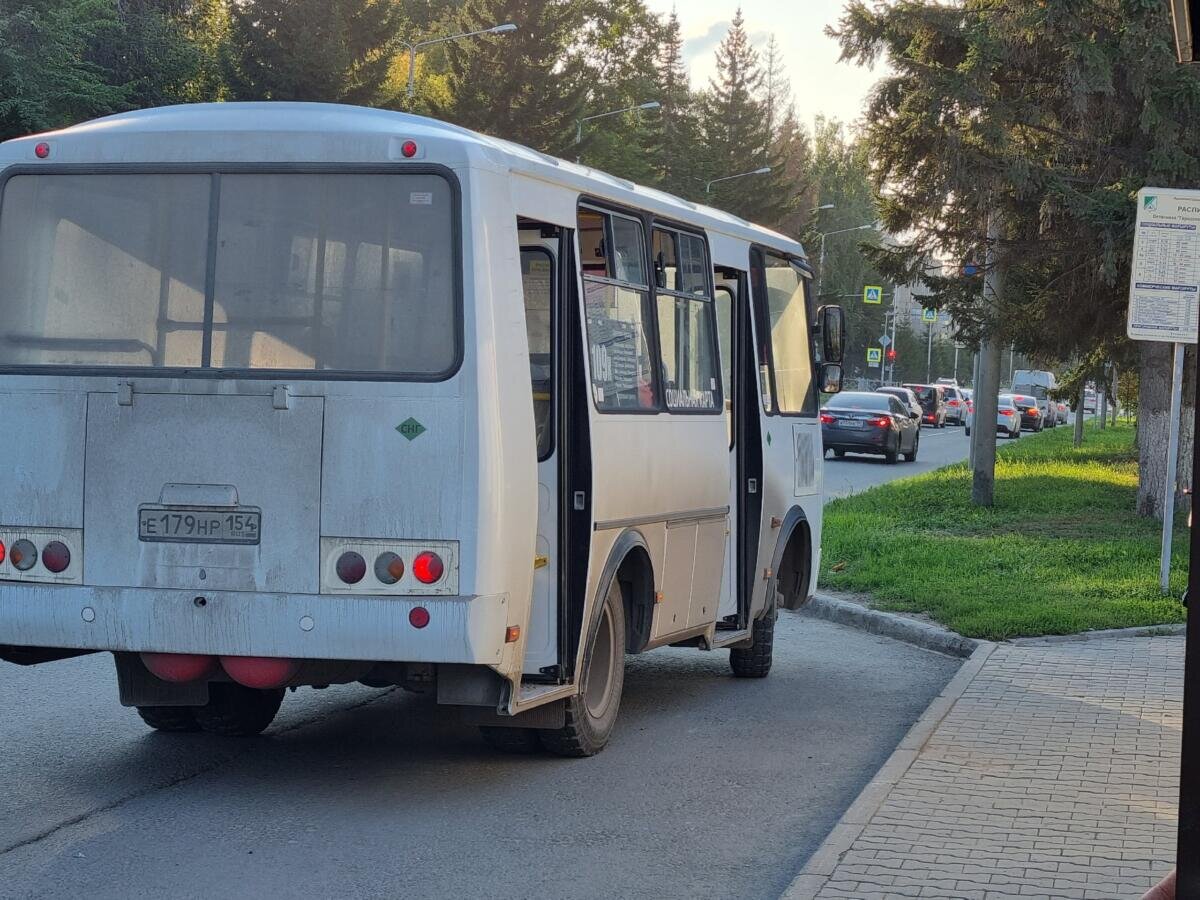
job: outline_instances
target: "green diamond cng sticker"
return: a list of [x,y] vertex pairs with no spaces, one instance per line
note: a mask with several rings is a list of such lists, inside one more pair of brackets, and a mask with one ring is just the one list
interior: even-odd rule
[[399,425],[395,429],[410,442],[418,437],[427,430],[419,421],[411,416]]

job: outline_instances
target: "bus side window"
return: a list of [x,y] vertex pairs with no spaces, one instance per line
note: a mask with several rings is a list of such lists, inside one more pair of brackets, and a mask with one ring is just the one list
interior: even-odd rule
[[656,379],[652,359],[649,325],[649,286],[646,268],[645,239],[641,223],[635,219],[615,213],[601,212],[584,207],[579,210],[579,242],[593,398],[596,408],[605,412],[634,411],[654,411],[657,407]]
[[526,323],[529,351],[537,452],[539,460],[547,459],[552,449],[552,435],[551,420],[553,376],[552,361],[552,304],[554,277],[553,256],[544,248],[522,248],[520,252]]

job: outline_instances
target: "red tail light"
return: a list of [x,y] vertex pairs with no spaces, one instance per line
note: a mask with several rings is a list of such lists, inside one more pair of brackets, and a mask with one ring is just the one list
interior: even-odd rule
[[55,540],[50,542],[43,548],[42,555],[43,566],[52,573],[58,574],[66,570],[70,566],[71,556],[69,548],[63,542]]
[[444,564],[440,556],[431,551],[423,551],[413,560],[412,569],[413,573],[418,580],[425,584],[433,584],[442,578],[444,571]]
[[836,420],[834,416],[826,413],[820,413],[820,420],[821,424],[829,425],[833,424]]
[[347,551],[340,556],[336,564],[336,572],[339,578],[346,584],[355,584],[362,580],[366,573],[366,563],[364,558],[358,553],[354,551]]
[[955,399],[951,399],[947,401],[947,405],[952,407],[956,407],[959,405],[959,401]]
[[889,417],[883,416],[867,419],[867,424],[883,428],[891,427],[892,421]]
[[3,562],[6,556],[6,548],[3,542],[0,540],[0,563]]

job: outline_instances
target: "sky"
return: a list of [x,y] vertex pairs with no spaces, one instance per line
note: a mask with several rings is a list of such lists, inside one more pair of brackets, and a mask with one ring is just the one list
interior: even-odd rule
[[[772,31],[783,52],[799,119],[810,126],[818,114],[852,125],[861,118],[864,102],[871,85],[885,72],[881,65],[874,71],[838,61],[839,47],[835,40],[824,35],[824,27],[838,23],[844,6],[844,0],[741,0],[740,4],[752,42],[761,51]],[[694,87],[705,87],[714,71],[714,51],[726,33],[740,0],[649,0],[647,4],[652,11],[667,14],[676,8],[685,40],[684,53]]]

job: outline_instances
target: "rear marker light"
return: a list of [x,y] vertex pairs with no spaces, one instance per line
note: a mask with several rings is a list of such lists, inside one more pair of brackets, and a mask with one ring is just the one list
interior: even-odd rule
[[43,548],[42,555],[43,566],[52,573],[59,574],[66,570],[70,566],[71,556],[69,548],[63,542],[55,540],[50,542]]
[[374,565],[374,570],[377,580],[386,585],[392,585],[399,581],[403,576],[405,569],[403,561],[396,553],[386,552],[378,556]]
[[444,573],[444,565],[442,559],[435,553],[431,551],[423,551],[413,560],[412,569],[413,573],[418,580],[425,584],[432,584],[440,580]]
[[34,544],[27,540],[23,539],[15,542],[10,549],[9,558],[13,565],[20,571],[26,571],[34,567],[37,561],[37,550]]
[[34,151],[37,158],[40,159],[47,159],[50,155],[51,149],[49,143],[42,142],[35,145]]
[[430,621],[430,615],[427,609],[423,607],[415,607],[409,613],[409,623],[415,628],[421,629],[426,627]]
[[402,155],[406,158],[412,158],[418,153],[418,147],[415,141],[410,140],[403,142],[401,149]]
[[347,584],[355,584],[362,580],[366,573],[366,561],[358,552],[348,551],[341,555],[336,564],[336,572],[340,580]]
[[505,639],[505,643],[514,643],[519,640],[521,631],[520,626],[516,625],[506,627]]
[[6,548],[3,542],[0,540],[0,563],[4,563],[3,562],[6,556]]

